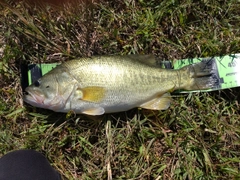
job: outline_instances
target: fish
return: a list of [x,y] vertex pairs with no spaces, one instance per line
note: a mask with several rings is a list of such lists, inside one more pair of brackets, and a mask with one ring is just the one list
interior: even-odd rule
[[96,56],[66,61],[50,71],[26,88],[22,99],[27,103],[35,107],[49,109],[58,112],[68,113],[70,110],[77,114],[96,115],[101,115],[105,113],[112,113],[130,110],[136,107],[153,110],[165,110],[169,108],[172,100],[171,93],[176,90],[203,90],[213,88],[217,82],[214,77],[212,67],[206,65],[206,63],[201,62],[189,65],[177,70],[160,68],[155,65],[155,57],[151,55],[108,55],[104,56]]

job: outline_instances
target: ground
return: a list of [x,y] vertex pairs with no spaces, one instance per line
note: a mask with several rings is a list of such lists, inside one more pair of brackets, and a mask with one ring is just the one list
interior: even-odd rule
[[182,95],[174,95],[172,104],[168,110],[162,111],[154,111],[139,109],[134,109],[127,112],[109,114],[94,118],[82,115],[55,113],[51,111],[35,108],[23,103],[21,83],[21,65],[31,63],[42,63],[61,62],[80,57],[87,57],[95,55],[118,54],[153,54],[163,60],[218,56],[240,52],[240,3],[236,0],[223,1],[167,0],[158,1],[136,0],[96,1],[75,1],[67,4],[67,1],[51,4],[40,3],[32,4],[21,1],[2,1],[0,8],[0,58],[0,156],[10,151],[18,149],[34,149],[44,154],[53,166],[67,179],[240,179],[240,154],[239,149],[240,143],[239,88],[230,89],[206,93],[194,93]]

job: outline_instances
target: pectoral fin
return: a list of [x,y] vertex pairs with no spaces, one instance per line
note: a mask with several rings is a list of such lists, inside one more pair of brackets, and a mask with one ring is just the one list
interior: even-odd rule
[[102,101],[105,96],[106,92],[105,88],[101,87],[94,86],[91,86],[83,88],[78,88],[75,93],[78,98],[85,101],[94,102],[98,102]]
[[160,96],[158,96],[153,99],[150,99],[152,100],[146,102],[139,106],[145,109],[158,110],[164,110],[168,109],[172,100],[170,94],[168,93],[166,93]]
[[100,107],[95,107],[97,108],[93,108],[82,111],[83,114],[92,115],[101,115],[105,113],[105,112],[104,108]]

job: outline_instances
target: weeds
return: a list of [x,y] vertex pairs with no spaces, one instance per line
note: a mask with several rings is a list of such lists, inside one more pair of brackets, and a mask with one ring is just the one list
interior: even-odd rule
[[239,167],[239,138],[240,134],[239,113],[239,88],[211,93],[197,93],[175,97],[172,106],[167,111],[154,111],[135,109],[126,112],[106,115],[96,118],[92,118],[80,115],[55,113],[51,111],[31,107],[22,103],[22,93],[20,75],[20,65],[26,63],[59,62],[79,57],[108,54],[144,54],[153,53],[161,59],[180,59],[194,57],[214,56],[240,52],[239,39],[240,16],[239,12],[240,4],[236,0],[224,1],[165,0],[161,1],[128,0],[107,1],[77,2],[59,7],[48,5],[31,5],[23,1],[17,4],[11,1],[3,1],[1,7],[0,26],[2,30],[0,34],[0,125],[0,155],[4,154],[12,150],[24,148],[35,149],[45,154],[55,168],[68,179],[236,179],[240,178]]

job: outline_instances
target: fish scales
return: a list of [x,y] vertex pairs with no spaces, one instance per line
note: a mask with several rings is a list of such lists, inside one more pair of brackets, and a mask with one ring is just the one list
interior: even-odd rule
[[[178,75],[176,71],[170,71],[173,72],[166,77],[165,72],[171,72],[168,70],[146,66],[145,64],[137,63],[132,62],[132,60],[128,61],[117,58],[113,61],[104,57],[100,57],[102,58],[90,59],[85,63],[81,61],[76,60],[74,61],[70,61],[64,64],[68,68],[70,73],[76,76],[77,81],[82,82],[82,86],[109,86],[109,88],[120,88],[125,87],[132,90],[142,92],[143,90],[135,86],[139,86],[145,91],[149,89],[158,89],[159,92],[159,85],[158,87],[159,82],[166,83],[165,87],[171,85],[171,89],[174,85],[170,81],[170,77],[175,79]],[[98,66],[101,65],[101,68]],[[146,87],[147,89],[143,88]],[[91,73],[88,72],[91,71]],[[108,77],[111,76],[111,78]]]
[[[73,74],[80,74],[76,77],[86,77],[80,80],[85,83],[81,84],[82,87],[97,86],[104,87],[107,91],[106,97],[104,105],[105,107],[107,105],[112,106],[117,103],[120,106],[126,106],[126,104],[130,105],[129,100],[132,101],[132,104],[139,103],[143,103],[142,99],[149,99],[159,92],[159,78],[157,75],[160,69],[149,68],[144,65],[140,64],[135,64],[130,61],[126,61],[122,62],[121,59],[113,63],[110,61],[102,60],[105,62],[101,62],[102,58],[101,59],[91,60],[86,64],[87,69],[83,66],[81,62],[77,61],[78,65],[80,68],[75,69],[76,62],[70,62],[74,65],[70,66],[76,70],[74,70],[69,67],[70,72]],[[101,64],[101,68],[95,66]],[[169,89],[173,88],[173,84]],[[166,83],[170,84],[169,83],[166,79]],[[89,73],[90,70],[93,73]],[[108,78],[110,74],[111,78]],[[168,85],[164,85],[165,88]]]

